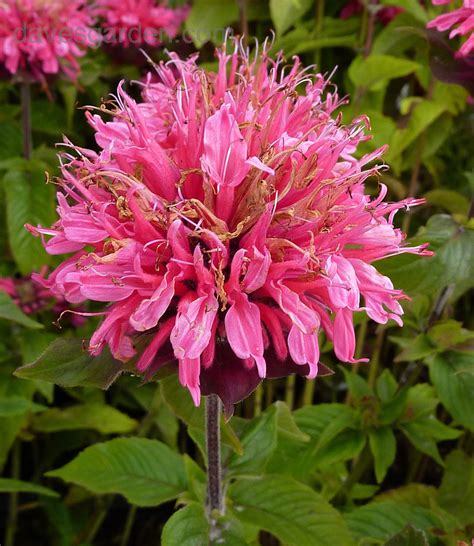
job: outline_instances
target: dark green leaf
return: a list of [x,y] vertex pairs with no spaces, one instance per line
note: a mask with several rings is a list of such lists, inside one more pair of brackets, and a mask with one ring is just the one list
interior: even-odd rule
[[16,479],[0,478],[0,493],[22,492],[26,493],[30,493],[47,496],[54,497],[59,497],[58,493],[50,489],[43,486],[28,482],[17,480]]
[[227,466],[229,474],[260,475],[265,468],[266,464],[276,448],[277,440],[277,412],[275,407],[271,407],[268,411],[261,416],[253,420],[248,424],[241,437],[243,452],[241,456],[235,453],[231,455]]
[[445,470],[439,493],[439,505],[455,516],[461,522],[465,525],[474,524],[474,512],[472,508],[474,505],[474,458],[459,450],[455,450],[449,454],[445,461]]
[[6,293],[0,291],[0,318],[8,320],[16,323],[31,329],[42,329],[43,325],[35,321],[22,312],[21,310],[12,300]]
[[429,546],[429,543],[425,534],[423,530],[417,529],[411,525],[407,525],[404,529],[389,539],[383,546]]
[[15,375],[25,379],[37,379],[54,383],[64,387],[74,387],[79,386],[98,387],[106,390],[125,369],[123,363],[114,360],[106,348],[98,357],[92,357],[84,350],[82,340],[71,338],[57,338],[35,362],[21,367],[16,370]]
[[395,460],[396,452],[396,440],[392,429],[388,427],[383,427],[370,431],[369,436],[369,443],[372,454],[374,458],[375,466],[375,473],[378,484],[383,481],[388,470]]
[[98,494],[116,493],[124,495],[130,503],[140,506],[156,506],[164,502],[174,499],[186,489],[186,476],[182,457],[161,442],[142,438],[118,438],[108,442],[96,444],[87,448],[72,461],[63,467],[47,473],[48,476],[60,478],[65,481],[77,484]]
[[118,410],[108,405],[95,403],[89,403],[69,407],[63,410],[56,408],[51,409],[34,418],[32,424],[34,429],[41,432],[53,432],[65,430],[90,429],[97,430],[103,434],[128,433],[134,430],[137,426],[137,422]]
[[230,486],[229,495],[233,502],[233,506],[240,520],[270,532],[287,546],[332,546],[339,544],[346,546],[351,546],[353,542],[341,516],[331,505],[312,489],[292,479],[276,475],[270,475],[259,478],[251,479],[240,479]]
[[474,431],[474,357],[472,353],[448,352],[447,353],[436,355],[430,365],[430,377],[444,406],[447,408],[455,420],[472,431]]

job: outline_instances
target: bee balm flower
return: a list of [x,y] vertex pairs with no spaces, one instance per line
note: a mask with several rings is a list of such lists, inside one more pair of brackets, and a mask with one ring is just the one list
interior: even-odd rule
[[196,56],[184,61],[175,56],[157,67],[159,83],[144,83],[143,102],[137,103],[119,86],[111,121],[106,122],[98,115],[86,114],[96,134],[99,153],[69,145],[74,153],[64,154],[58,212],[61,219],[50,229],[28,227],[32,232],[50,238],[44,245],[51,254],[74,253],[49,276],[48,286],[74,304],[88,299],[110,303],[104,320],[90,340],[89,350],[97,355],[107,343],[116,357],[125,361],[135,355],[134,339],[142,332],[151,340],[137,362],[138,371],[150,373],[169,360],[177,361],[181,383],[189,389],[197,405],[202,393],[218,393],[228,407],[245,396],[264,378],[299,373],[314,379],[320,369],[318,335],[323,329],[341,362],[356,362],[353,313],[363,311],[380,324],[392,319],[401,324],[403,294],[371,264],[377,260],[404,252],[425,254],[424,246],[409,248],[404,245],[404,234],[392,225],[396,211],[421,202],[413,198],[396,203],[385,203],[386,187],[374,199],[364,193],[364,182],[380,170],[370,164],[382,154],[383,149],[357,159],[354,154],[365,135],[367,120],[362,117],[345,126],[333,111],[341,104],[323,77],[302,68],[298,59],[285,71],[282,56],[275,61],[268,58],[265,50],[253,61],[236,47],[232,55],[220,50],[218,73],[210,73],[196,66]]
[[[438,16],[427,24],[427,28],[436,28],[440,33],[452,29],[448,35],[451,39],[457,36],[466,36],[467,38],[458,51],[458,56],[467,57],[474,51],[474,0],[463,0],[462,7]],[[433,0],[433,4],[440,5],[451,3],[451,0]]]
[[77,77],[79,70],[77,58],[84,55],[86,48],[94,43],[95,33],[91,27],[93,22],[85,0],[0,0],[0,63],[12,74],[20,74],[43,82],[48,75],[64,72],[71,80]]
[[105,39],[114,45],[120,44],[126,47],[133,45],[137,47],[145,44],[156,48],[162,43],[164,38],[174,38],[178,32],[189,11],[187,6],[174,9],[169,8],[165,3],[158,3],[154,0],[96,0],[95,14],[102,18],[102,25],[106,31]]

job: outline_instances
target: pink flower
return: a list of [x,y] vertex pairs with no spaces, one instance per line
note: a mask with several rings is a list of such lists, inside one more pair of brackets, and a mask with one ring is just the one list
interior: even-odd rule
[[96,0],[94,13],[102,19],[102,26],[105,30],[104,40],[112,45],[120,44],[126,47],[133,46],[138,47],[145,44],[156,48],[167,38],[172,38],[176,36],[181,25],[188,15],[189,10],[188,6],[175,9],[171,9],[164,3],[159,3],[155,0]]
[[47,0],[3,0],[0,4],[0,61],[11,74],[19,74],[44,82],[47,75],[62,73],[72,79],[76,79],[80,69],[77,58],[83,56],[87,48],[96,42],[96,33],[92,28],[93,21],[85,0]]
[[[449,38],[451,39],[457,36],[466,36],[466,39],[460,48],[457,54],[458,56],[467,57],[474,51],[474,0],[463,0],[463,6],[450,12],[438,16],[427,24],[427,28],[435,28],[440,32],[444,32],[450,29]],[[449,4],[452,0],[433,0],[433,4],[440,5]]]
[[[32,315],[46,311],[50,311],[55,315],[60,315],[66,312],[70,313],[67,302],[63,297],[59,295],[55,297],[45,285],[44,275],[48,272],[45,268],[41,273],[18,278],[10,277],[0,278],[0,291],[5,292],[22,311],[28,315]],[[70,315],[71,324],[76,327],[81,326],[85,320],[80,310],[73,311]]]
[[[253,62],[236,45],[234,53],[218,52],[219,68],[215,75],[197,67],[195,56],[185,62],[172,53],[170,61],[157,66],[159,82],[143,84],[143,102],[137,103],[119,86],[111,121],[105,123],[99,115],[86,114],[100,149],[98,153],[66,144],[74,152],[63,155],[62,190],[58,195],[60,220],[51,229],[28,227],[34,234],[44,236],[46,249],[52,254],[76,252],[49,276],[50,289],[73,303],[89,299],[111,303],[105,319],[90,341],[90,351],[97,355],[106,344],[117,358],[127,360],[135,354],[134,340],[141,331],[152,341],[138,358],[137,369],[150,375],[166,362],[177,361],[180,379],[198,405],[201,393],[217,392],[228,406],[249,394],[263,378],[299,373],[311,377],[328,371],[319,361],[319,332],[324,330],[340,360],[356,363],[353,313],[364,312],[380,324],[392,319],[401,324],[403,294],[371,264],[382,258],[406,252],[428,255],[424,245],[412,248],[404,245],[405,234],[393,226],[395,212],[423,202],[414,198],[395,203],[385,202],[386,187],[374,199],[365,194],[364,182],[383,167],[369,166],[382,155],[383,149],[356,159],[357,144],[366,139],[367,120],[362,116],[346,126],[332,112],[342,104],[323,77],[302,68],[298,59],[284,72],[281,57],[271,61],[264,50]],[[296,92],[305,84],[305,94]]]
[[[378,6],[376,3],[370,6],[370,9],[375,10],[377,19],[384,25],[388,24],[399,14],[403,12],[402,8],[394,6]],[[360,14],[363,10],[363,3],[359,0],[348,0],[340,12],[340,16],[343,20]]]

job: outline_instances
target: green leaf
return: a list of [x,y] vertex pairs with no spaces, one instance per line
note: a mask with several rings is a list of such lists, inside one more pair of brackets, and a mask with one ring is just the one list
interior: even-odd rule
[[426,334],[420,334],[413,339],[407,338],[392,338],[396,342],[403,340],[403,343],[405,347],[395,359],[396,362],[411,362],[420,360],[436,352],[436,347],[431,342],[429,338]]
[[[208,521],[202,504],[191,503],[187,506],[175,512],[171,518],[167,521],[163,529],[161,540],[162,546],[203,546],[209,543],[210,529]],[[240,527],[236,521],[226,517],[220,519],[217,524],[219,529],[213,532],[219,535],[215,542],[223,544],[227,546],[246,546],[248,543],[244,540]]]
[[294,440],[299,440],[305,442],[310,441],[310,436],[302,431],[301,430],[296,423],[294,416],[286,403],[278,400],[274,405],[276,410],[278,429],[278,434],[280,438]]
[[447,350],[471,340],[474,339],[474,332],[473,332],[462,327],[462,323],[451,319],[436,324],[429,329],[428,336],[437,347],[442,350]]
[[31,329],[42,329],[43,325],[33,320],[21,311],[21,310],[12,300],[6,293],[0,291],[0,318],[8,320],[16,323]]
[[176,511],[166,523],[162,531],[161,542],[162,546],[201,546],[207,544],[209,540],[209,524],[203,509],[201,505],[193,503]]
[[415,422],[413,423],[405,423],[399,426],[400,428],[415,448],[433,458],[436,462],[442,466],[443,462],[439,453],[436,443],[432,437],[426,435],[422,427]]
[[473,432],[474,430],[474,358],[473,353],[451,352],[447,352],[435,356],[431,362],[430,367],[430,378],[434,385],[441,401],[451,414],[455,420]]
[[394,433],[390,427],[383,427],[369,431],[369,443],[372,454],[374,458],[375,466],[375,474],[378,483],[381,483],[384,479],[389,468],[394,462],[396,454],[396,441]]
[[67,125],[67,119],[65,109],[56,102],[43,98],[33,100],[32,107],[32,113],[31,118],[33,131],[45,133],[54,137],[60,137],[64,132]]
[[72,387],[81,386],[107,389],[125,369],[124,364],[114,359],[106,348],[98,357],[93,357],[84,350],[82,340],[73,338],[57,338],[34,363],[19,367],[14,374],[18,377],[28,379],[37,379],[57,384],[64,387]]
[[399,157],[403,151],[407,149],[446,109],[445,103],[440,103],[430,100],[416,98],[416,104],[410,113],[408,124],[404,129],[397,129],[390,143],[390,147],[387,156],[387,161],[391,162],[393,158]]
[[343,371],[345,379],[347,383],[349,392],[354,399],[359,400],[365,397],[373,397],[374,393],[373,391],[367,382],[362,376],[355,373],[353,371],[341,366],[340,369]]
[[404,529],[392,537],[386,542],[385,542],[384,546],[429,546],[429,543],[425,534],[423,530],[417,529],[411,525],[407,525]]
[[137,422],[118,410],[108,405],[97,403],[88,403],[69,407],[63,410],[56,408],[51,409],[34,418],[32,424],[34,429],[40,432],[54,432],[66,430],[91,429],[96,430],[103,434],[124,434],[132,431],[137,427]]
[[474,513],[472,509],[474,505],[474,458],[459,450],[455,450],[448,455],[445,461],[445,470],[439,492],[438,498],[440,506],[455,516],[464,525],[474,524]]
[[443,208],[452,214],[460,214],[466,217],[469,209],[469,203],[468,199],[459,193],[452,190],[444,189],[436,189],[425,193],[423,197],[432,205],[439,206]]
[[0,478],[0,493],[22,492],[27,493],[32,493],[45,496],[54,497],[59,497],[59,494],[52,490],[43,486],[28,482],[12,479],[4,478]]
[[339,544],[346,546],[352,546],[353,542],[341,516],[327,501],[312,489],[290,478],[277,475],[268,475],[254,479],[239,479],[229,487],[229,495],[232,500],[234,508],[240,520],[249,524],[254,525],[271,533],[287,546],[332,546]]
[[30,411],[41,411],[44,407],[34,403],[30,400],[19,396],[12,396],[5,398],[0,398],[0,417],[7,417],[24,415]]
[[312,4],[312,0],[270,0],[270,12],[272,20],[275,26],[276,33],[280,36],[296,22],[308,11]]
[[197,48],[201,47],[206,43],[210,41],[217,44],[223,42],[226,27],[239,20],[239,13],[237,3],[233,0],[194,0],[191,11],[186,21],[185,26],[187,31],[192,38],[194,43]]
[[372,539],[379,541],[387,540],[395,534],[400,532],[408,524],[425,531],[433,527],[440,527],[440,521],[438,517],[426,509],[406,503],[385,501],[386,502],[373,502],[356,509],[345,516],[345,520],[357,541]]
[[0,159],[8,159],[16,156],[20,156],[22,152],[22,133],[20,124],[13,121],[0,121]]
[[61,468],[47,473],[47,476],[60,478],[65,481],[79,485],[97,494],[122,494],[130,503],[140,506],[155,506],[175,498],[186,489],[186,476],[182,457],[159,441],[141,438],[117,438],[108,442],[96,444],[87,448],[68,464]]
[[250,421],[244,431],[241,438],[243,453],[240,457],[237,453],[232,453],[229,459],[227,467],[230,476],[237,474],[244,475],[261,474],[265,468],[266,464],[276,448],[277,442],[277,415],[276,408],[273,406],[261,416]]
[[389,80],[409,75],[417,70],[420,66],[418,63],[404,59],[387,55],[371,55],[365,58],[361,56],[356,57],[349,67],[348,73],[351,80],[356,87],[373,90],[382,90]]
[[52,224],[55,215],[54,206],[54,189],[52,185],[44,183],[44,171],[41,166],[31,162],[28,171],[19,171],[15,170],[7,172],[3,178],[3,184],[5,189],[7,226],[10,248],[14,258],[22,274],[29,274],[33,269],[38,269],[50,260],[42,246],[40,238],[35,237],[23,227],[27,223],[34,225],[40,224],[47,227]]
[[398,384],[396,380],[392,374],[389,369],[385,369],[378,377],[376,383],[376,392],[381,401],[386,403],[393,399],[397,392],[398,388]]

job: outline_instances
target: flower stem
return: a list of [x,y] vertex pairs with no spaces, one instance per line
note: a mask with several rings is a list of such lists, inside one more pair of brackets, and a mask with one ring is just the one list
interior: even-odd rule
[[285,401],[289,408],[293,410],[294,404],[295,392],[295,388],[296,378],[294,374],[293,375],[289,375],[287,378],[286,384]]
[[[13,546],[16,534],[18,514],[18,493],[13,492],[10,494],[9,505],[9,513],[7,525],[4,542],[5,546]],[[11,469],[11,475],[12,479],[20,479],[20,462],[21,458],[20,443],[18,439],[14,445],[12,450]]]
[[27,82],[23,82],[20,84],[21,106],[21,113],[23,137],[23,154],[25,159],[30,160],[32,153],[32,135],[31,112],[31,84]]
[[135,518],[137,510],[137,506],[131,506],[128,513],[125,525],[120,544],[120,546],[126,546],[128,545],[134,523]]
[[211,394],[206,399],[206,409],[205,413],[206,425],[207,472],[208,476],[207,497],[207,504],[208,518],[210,525],[210,545],[219,539],[219,532],[217,525],[216,516],[223,513],[223,507],[221,481],[220,439],[220,425],[221,403],[217,395]]

